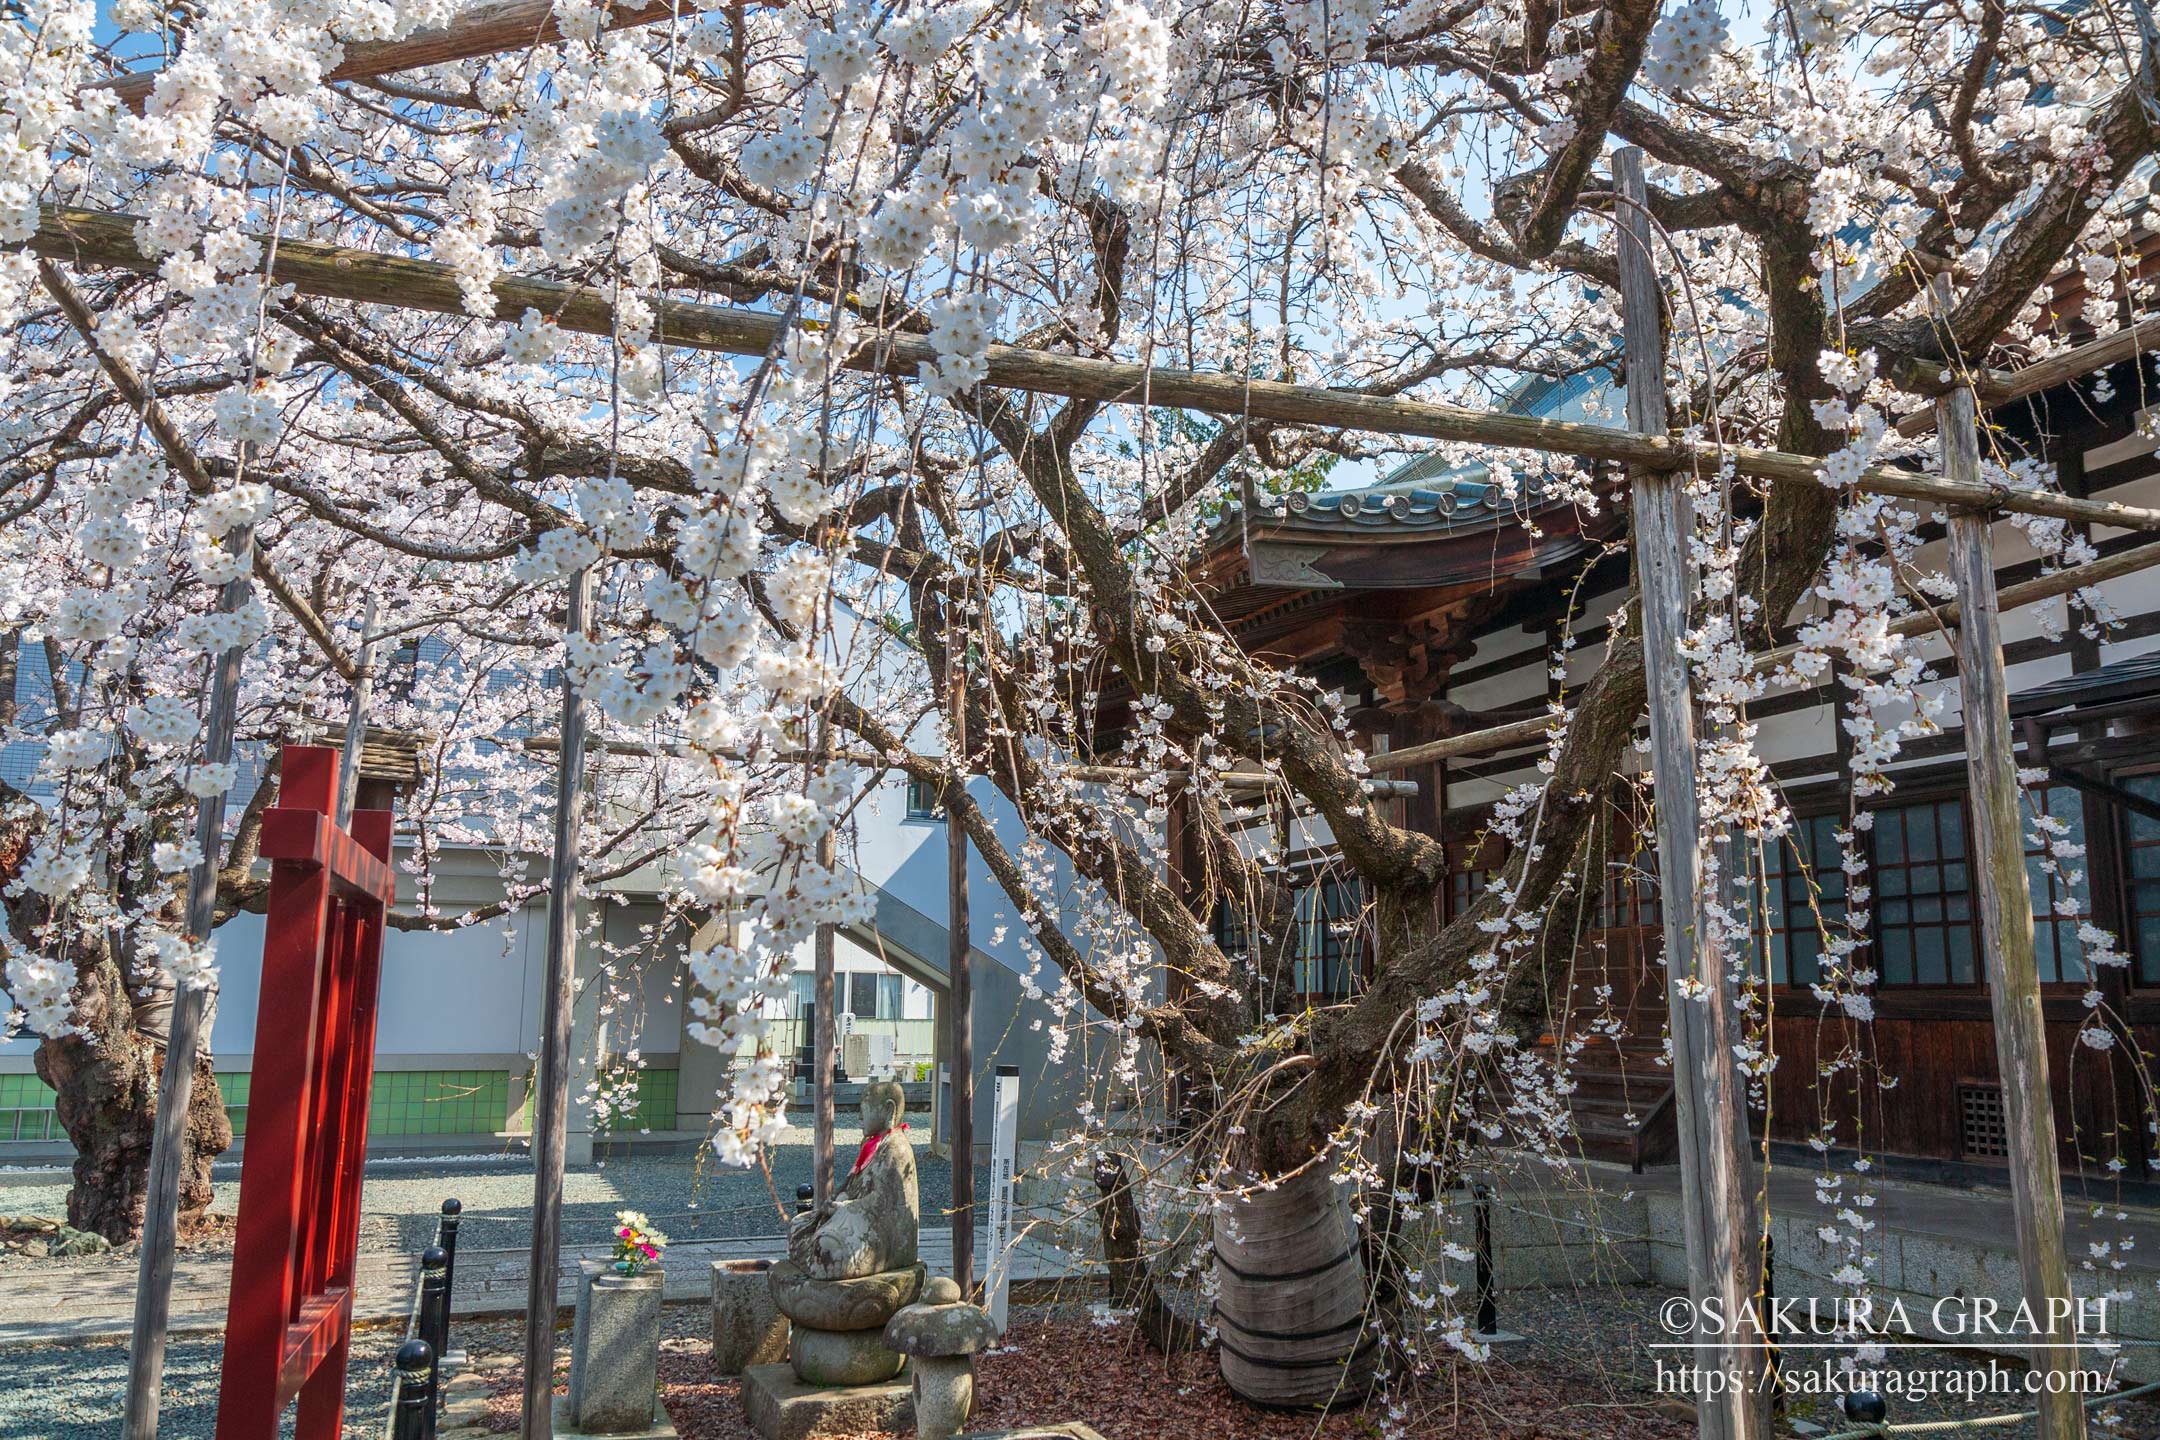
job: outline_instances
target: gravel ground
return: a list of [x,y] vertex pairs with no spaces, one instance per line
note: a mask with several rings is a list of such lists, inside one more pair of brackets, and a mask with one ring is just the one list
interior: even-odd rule
[[[128,1350],[124,1343],[13,1347],[0,1360],[0,1440],[109,1440],[120,1432]],[[169,1349],[159,1428],[161,1440],[186,1440],[213,1435],[223,1346],[216,1340],[174,1342]],[[380,1437],[387,1413],[390,1359],[399,1337],[393,1328],[377,1327],[356,1331],[348,1379],[345,1435]],[[292,1434],[290,1411],[282,1433]]]
[[[809,1129],[797,1126],[772,1154],[771,1171],[722,1168],[703,1147],[693,1153],[625,1155],[569,1172],[564,1183],[564,1228],[566,1235],[603,1235],[616,1209],[639,1209],[676,1241],[784,1234],[783,1208],[792,1212],[796,1187],[812,1179]],[[498,1157],[399,1158],[371,1163],[364,1184],[360,1248],[365,1252],[415,1251],[431,1243],[443,1198],[454,1196],[464,1205],[459,1245],[468,1249],[519,1249],[528,1244],[534,1175],[526,1155],[507,1152]],[[65,1216],[65,1178],[51,1183],[0,1185],[0,1213]],[[951,1166],[917,1149],[921,1203],[925,1226],[944,1223],[951,1191]],[[133,1246],[109,1254],[61,1261],[0,1254],[0,1276],[17,1267],[136,1265]],[[235,1211],[239,1187],[238,1166],[218,1166],[213,1214]],[[835,1150],[847,1165],[862,1138],[858,1126],[836,1126]],[[191,1255],[230,1254],[230,1238],[212,1235],[190,1246]],[[988,1167],[977,1167],[977,1194],[988,1193]]]

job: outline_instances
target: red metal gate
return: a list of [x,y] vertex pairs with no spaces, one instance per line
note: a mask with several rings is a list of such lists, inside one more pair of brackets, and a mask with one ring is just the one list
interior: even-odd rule
[[349,832],[334,824],[340,752],[327,747],[287,746],[278,805],[264,812],[261,852],[273,862],[216,1435],[218,1440],[275,1440],[285,1406],[298,1396],[296,1440],[337,1440],[341,1425],[385,910],[394,897],[389,810],[355,811]]

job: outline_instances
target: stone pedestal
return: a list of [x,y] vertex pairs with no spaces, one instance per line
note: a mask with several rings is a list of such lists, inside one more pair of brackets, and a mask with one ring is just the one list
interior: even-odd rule
[[814,1440],[828,1436],[853,1436],[869,1431],[909,1431],[915,1423],[911,1385],[905,1375],[880,1384],[829,1388],[805,1384],[788,1363],[752,1366],[743,1373],[743,1395],[746,1417],[754,1430],[766,1440]]
[[633,1276],[622,1274],[605,1262],[582,1261],[573,1337],[569,1393],[563,1407],[569,1430],[582,1435],[646,1435],[652,1432],[658,1406],[657,1358],[663,1288],[662,1271],[649,1265]]
[[788,1357],[789,1322],[777,1309],[767,1278],[773,1262],[766,1260],[724,1260],[712,1262],[711,1280],[712,1355],[716,1374],[739,1375],[751,1366],[778,1362]]

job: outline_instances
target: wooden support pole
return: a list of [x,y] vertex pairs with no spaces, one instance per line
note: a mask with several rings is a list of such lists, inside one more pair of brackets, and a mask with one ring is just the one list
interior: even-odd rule
[[[1704,846],[1698,809],[1695,718],[1690,671],[1681,651],[1690,616],[1692,514],[1685,492],[1667,472],[1645,469],[1634,473],[1632,515],[1646,669],[1673,1070],[1689,1288],[1695,1315],[1693,1363],[1707,1381],[1696,1398],[1699,1432],[1707,1440],[1763,1440],[1770,1435],[1760,1340],[1743,1332],[1736,1321],[1756,1292],[1759,1274],[1750,1159],[1746,1145],[1745,1094],[1734,1053],[1743,1036],[1727,948],[1716,938],[1700,870]],[[1613,156],[1629,425],[1644,433],[1662,433],[1667,425],[1662,303],[1640,151],[1629,147]]]
[[[991,346],[986,357],[986,385],[1119,404],[1139,404],[1298,425],[1519,449],[1659,469],[1732,462],[1737,473],[1760,479],[1819,484],[1820,459],[1792,453],[1686,441],[1663,430],[1642,432],[1347,390],[1289,384],[1230,373],[1176,370],[1009,346]],[[269,266],[271,280],[311,295],[410,310],[465,314],[456,273],[441,263],[280,238]],[[1876,466],[1860,477],[1859,490],[1946,506],[1982,506],[2160,533],[2160,510],[2035,492],[2005,494],[1893,467]],[[662,344],[729,354],[765,356],[782,339],[782,318],[772,313],[654,297],[657,334]],[[47,259],[155,273],[159,263],[136,250],[134,216],[47,207],[28,248]],[[611,336],[618,328],[610,295],[598,288],[508,276],[492,284],[497,316],[512,321],[534,308],[567,332]],[[845,362],[847,368],[912,380],[939,357],[929,341],[910,335],[871,335]]]
[[[185,1133],[205,1017],[214,989],[181,987],[176,994],[162,1063],[146,1188],[122,1433],[125,1440],[157,1440],[163,1365],[166,1352]],[[187,940],[193,945],[207,942],[213,929],[227,795],[223,789],[199,799],[194,838],[201,854],[190,877],[185,918]],[[237,647],[220,653],[212,676],[202,763],[208,767],[231,763],[243,650]],[[245,574],[226,583],[220,597],[220,609],[231,614],[248,604],[252,584]],[[252,551],[252,528],[237,531],[231,540],[243,553]]]
[[[1948,517],[1949,568],[1958,596],[1957,654],[1971,805],[1977,908],[2001,1082],[2022,1297],[2036,1321],[2046,1325],[2050,1340],[2032,1347],[2030,1365],[2042,1383],[2036,1402],[2041,1440],[2080,1440],[2086,1433],[2081,1398],[2069,1382],[2078,1364],[2064,1237],[2063,1207],[2024,841],[2024,820],[2009,718],[1989,516],[1962,509]],[[1974,392],[1960,385],[1937,402],[1937,421],[1945,471],[1953,479],[1978,482],[1980,461]],[[1931,293],[1939,314],[1948,312],[1949,277],[1938,276]]]
[[[535,1184],[524,1351],[522,1440],[552,1440],[552,1408],[560,1255],[560,1230],[576,978],[577,913],[576,897],[582,817],[582,788],[586,719],[582,696],[565,669],[563,681],[552,856],[546,905],[544,1020],[533,1091]],[[582,635],[587,626],[593,595],[593,574],[588,566],[571,577],[565,635]]]
[[342,744],[336,823],[341,828],[348,828],[357,797],[361,754],[364,746],[367,717],[371,706],[376,654],[375,636],[378,616],[378,600],[371,593],[366,600],[360,640],[355,652],[356,673],[352,682],[352,697]]
[[952,779],[945,806],[948,843],[948,968],[951,1026],[949,1041],[953,1276],[966,1298],[972,1294],[975,1208],[973,1154],[973,1082],[971,942],[968,872],[969,847],[959,808],[966,798],[965,786],[968,769],[966,632],[958,629],[950,636],[947,671]]
[[[814,943],[813,1097],[814,1101],[813,1166],[814,1202],[820,1209],[828,1202],[835,1177],[834,1051],[836,1036],[835,927],[823,923],[816,928]],[[818,842],[819,863],[830,871],[837,859],[837,836],[830,826]],[[831,751],[831,721],[820,719],[820,751],[828,756]]]
[[[1981,378],[1976,404],[1984,404],[1988,409],[2062,385],[2160,347],[2160,316],[2152,316],[2098,339],[2073,347],[2012,371],[1992,371]],[[1899,434],[1912,438],[1937,427],[1940,402],[1902,417],[1894,426]]]

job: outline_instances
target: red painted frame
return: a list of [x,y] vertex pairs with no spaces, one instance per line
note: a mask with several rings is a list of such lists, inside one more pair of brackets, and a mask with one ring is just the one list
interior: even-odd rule
[[355,811],[349,833],[334,824],[340,752],[328,747],[286,746],[278,805],[264,812],[260,852],[273,862],[217,1423],[216,1440],[275,1440],[285,1406],[298,1396],[296,1440],[337,1440],[341,1428],[385,911],[394,898],[390,810]]

